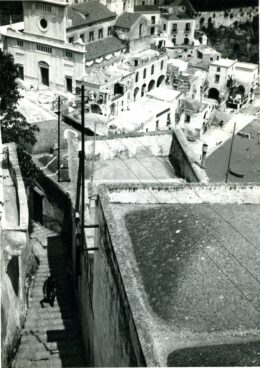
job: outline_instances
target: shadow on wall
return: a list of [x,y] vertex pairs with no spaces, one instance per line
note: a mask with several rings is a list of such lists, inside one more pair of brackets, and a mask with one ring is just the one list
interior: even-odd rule
[[211,366],[209,367],[218,366],[260,366],[260,340],[252,342],[209,346],[185,348],[172,352],[168,357],[167,362],[167,366],[172,367],[172,366],[179,367],[187,367],[194,366],[192,367]]
[[72,280],[69,273],[66,272],[68,264],[68,256],[65,241],[60,237],[48,237],[48,260],[50,268],[50,275],[56,279],[57,287],[57,299],[55,302],[58,306],[61,313],[61,322],[64,327],[60,329],[59,325],[53,324],[54,329],[46,331],[47,338],[47,342],[57,342],[57,351],[51,351],[46,344],[45,348],[52,354],[58,354],[63,366],[68,367],[83,367],[87,366],[84,350],[82,344],[80,328],[77,316],[78,315],[77,308]]

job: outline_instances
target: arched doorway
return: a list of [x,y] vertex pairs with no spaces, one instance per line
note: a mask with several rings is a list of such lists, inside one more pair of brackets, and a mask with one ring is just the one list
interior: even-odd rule
[[49,86],[49,64],[48,64],[44,61],[40,61],[38,64],[40,72],[40,83],[44,85]]
[[110,107],[110,109],[111,115],[115,115],[116,113],[116,107],[115,103],[112,103]]
[[94,113],[98,114],[102,114],[102,111],[99,105],[95,104],[91,104],[91,112]]
[[135,102],[137,98],[138,100],[139,94],[139,89],[137,86],[134,90],[134,100]]
[[146,84],[143,84],[141,91],[141,97],[143,97],[146,91]]
[[162,75],[158,78],[157,83],[157,87],[159,87],[162,83],[164,81],[165,77],[166,76]]
[[219,99],[219,92],[216,88],[212,88],[209,90],[208,97],[209,98],[211,98],[217,100]]
[[152,90],[153,88],[154,90],[155,85],[155,81],[153,80],[151,80],[148,85],[148,92]]

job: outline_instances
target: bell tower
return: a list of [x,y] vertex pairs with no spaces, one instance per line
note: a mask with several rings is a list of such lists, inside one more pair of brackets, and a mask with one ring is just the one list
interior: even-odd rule
[[51,39],[65,41],[66,39],[66,10],[67,4],[65,0],[43,0],[39,1],[35,0],[36,1],[23,1],[24,15],[24,33],[40,36]]

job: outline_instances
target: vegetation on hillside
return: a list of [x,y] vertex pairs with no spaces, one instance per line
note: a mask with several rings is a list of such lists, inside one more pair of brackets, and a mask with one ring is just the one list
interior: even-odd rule
[[27,187],[34,186],[37,175],[38,172],[29,155],[24,151],[28,145],[34,145],[36,142],[36,135],[39,130],[37,126],[32,124],[29,124],[24,117],[17,109],[17,104],[20,97],[17,81],[19,73],[12,55],[3,53],[0,49],[0,100],[1,98],[0,108],[2,140],[5,143],[15,142],[18,146],[17,152],[20,165],[25,184]]
[[207,34],[208,38],[208,43],[214,48],[218,51],[221,52],[223,57],[234,59],[238,59],[240,61],[250,62],[255,63],[259,63],[259,20],[258,16],[254,17],[253,22],[249,22],[242,24],[235,23],[233,27],[226,27],[222,26],[217,29],[212,26],[207,29],[202,30]]
[[0,1],[0,26],[2,25],[6,25],[10,23],[11,19],[12,23],[19,22],[23,20],[23,8],[22,1]]

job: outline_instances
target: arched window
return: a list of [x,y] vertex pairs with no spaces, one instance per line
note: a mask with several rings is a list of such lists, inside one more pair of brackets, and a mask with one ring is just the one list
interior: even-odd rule
[[155,74],[154,73],[154,63],[151,67],[151,75]]
[[135,76],[135,81],[137,84],[139,77],[139,73],[137,72]]
[[143,77],[145,80],[146,76],[146,68],[144,68],[143,73]]
[[164,61],[162,59],[160,67],[162,71],[164,65]]
[[143,24],[140,24],[139,27],[139,37],[142,37],[143,28]]

